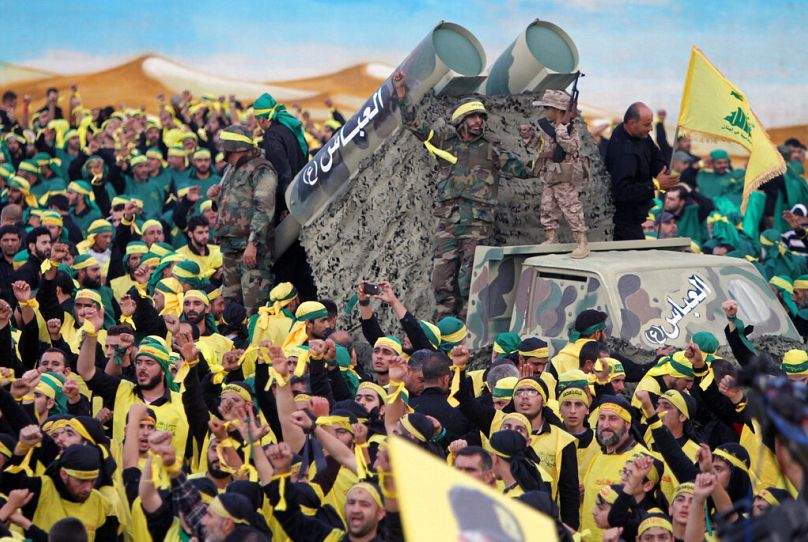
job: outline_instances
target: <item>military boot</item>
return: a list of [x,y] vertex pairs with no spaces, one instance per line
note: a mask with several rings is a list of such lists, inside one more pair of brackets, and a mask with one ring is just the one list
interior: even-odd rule
[[590,252],[587,241],[586,232],[575,232],[575,238],[577,245],[570,255],[574,259],[579,259],[584,258],[588,256]]
[[557,236],[557,230],[553,229],[546,229],[545,232],[546,236],[546,240],[540,244],[542,245],[549,245],[558,243]]

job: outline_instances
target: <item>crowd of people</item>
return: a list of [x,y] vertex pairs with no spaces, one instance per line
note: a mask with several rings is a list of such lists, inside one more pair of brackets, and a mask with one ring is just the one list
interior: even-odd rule
[[[322,126],[264,94],[249,106],[233,99],[180,95],[160,102],[158,117],[130,107],[86,109],[75,86],[61,108],[55,88],[37,112],[8,91],[2,105],[0,249],[0,535],[35,540],[308,540],[393,541],[405,539],[386,439],[399,436],[470,477],[555,519],[559,540],[711,541],[721,525],[745,522],[799,496],[803,467],[779,439],[762,431],[737,372],[763,353],[749,341],[735,301],[725,302],[725,338],[695,332],[684,349],[660,348],[654,364],[641,365],[608,347],[609,315],[590,308],[575,315],[568,344],[554,352],[543,338],[504,333],[496,337],[490,361],[472,370],[461,306],[451,282],[464,277],[455,242],[482,239],[493,218],[478,210],[491,202],[463,192],[459,179],[469,177],[469,157],[497,161],[494,181],[474,184],[474,190],[489,190],[501,174],[531,176],[520,160],[495,145],[484,147],[486,111],[481,101],[464,101],[451,116],[459,137],[440,139],[419,126],[402,76],[395,83],[407,124],[449,168],[440,167],[445,243],[435,262],[444,301],[437,319],[411,313],[389,282],[356,282],[360,334],[338,325],[338,304],[318,297],[300,245],[273,261],[272,230],[286,213],[283,192],[308,159],[345,121],[336,109]],[[808,335],[807,204],[803,144],[793,139],[780,148],[789,163],[788,173],[753,195],[744,215],[740,210],[743,177],[723,150],[696,157],[683,136],[669,149],[661,122],[656,124],[658,146],[648,137],[655,125],[650,109],[635,103],[601,148],[613,182],[616,239],[688,235],[700,252],[746,258],[766,277],[803,336]],[[575,160],[579,143],[563,93],[544,96],[554,140]],[[808,380],[808,352],[795,348],[773,369],[800,383]],[[562,211],[574,227],[581,212],[564,212],[572,191],[559,188],[543,225],[554,233]],[[377,311],[392,311],[401,329],[382,329]],[[494,518],[484,540],[507,540]],[[579,224],[578,257],[586,257],[585,225]],[[731,354],[737,364],[719,357],[720,343]]]

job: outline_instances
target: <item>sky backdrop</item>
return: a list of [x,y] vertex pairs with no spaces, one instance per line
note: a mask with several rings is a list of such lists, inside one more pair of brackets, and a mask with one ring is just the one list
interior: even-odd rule
[[347,0],[305,0],[181,1],[151,0],[124,2],[89,0],[73,3],[51,0],[27,2],[0,0],[4,29],[0,60],[66,74],[94,71],[119,64],[141,54],[157,53],[197,70],[239,79],[273,81],[317,75],[369,60],[396,66],[440,19],[466,26],[481,41],[491,63],[535,17],[560,25],[576,43],[585,79],[580,83],[581,101],[609,111],[623,111],[630,101],[644,100],[653,108],[663,107],[676,116],[691,45],[696,44],[729,79],[744,91],[764,125],[775,126],[808,123],[808,60],[804,30],[808,25],[808,1],[722,0],[548,0],[544,1],[414,0],[389,1]]

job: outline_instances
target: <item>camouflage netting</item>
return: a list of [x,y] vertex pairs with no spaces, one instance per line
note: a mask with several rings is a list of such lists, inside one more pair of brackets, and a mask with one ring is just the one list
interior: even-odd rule
[[[361,279],[388,280],[393,284],[397,295],[415,315],[428,319],[433,316],[434,304],[430,283],[431,263],[431,238],[436,225],[432,213],[434,183],[437,167],[421,143],[408,131],[399,129],[372,156],[361,163],[349,192],[331,205],[325,213],[301,233],[301,241],[307,250],[321,296],[333,299],[343,307]],[[539,223],[540,185],[537,179],[502,179],[499,191],[499,210],[492,245],[536,244],[545,238]],[[583,135],[583,156],[589,158],[592,173],[582,188],[581,196],[590,230],[590,240],[603,241],[611,238],[613,209],[609,193],[609,179],[593,141],[579,118],[578,125]],[[489,115],[487,127],[489,136],[500,141],[505,148],[527,160],[529,154],[520,144],[517,127],[529,119],[538,131],[539,110],[530,105],[539,96],[523,95],[484,99]],[[430,94],[420,104],[419,111],[425,121],[445,125],[456,99],[437,97]],[[384,330],[400,335],[401,331],[391,311],[380,310],[379,315]],[[353,330],[358,326],[358,310],[349,317],[341,316],[340,325]],[[572,242],[572,237],[563,218],[559,236],[562,242]]]

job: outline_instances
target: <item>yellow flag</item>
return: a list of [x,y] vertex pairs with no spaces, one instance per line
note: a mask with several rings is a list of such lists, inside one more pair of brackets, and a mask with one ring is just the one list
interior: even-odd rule
[[752,110],[744,94],[721,74],[695,45],[692,50],[683,93],[678,124],[681,132],[705,139],[730,141],[743,146],[750,154],[745,175],[742,206],[745,212],[748,196],[762,184],[786,171],[786,164]]
[[401,438],[389,439],[390,452],[404,531],[407,540],[426,541],[493,540],[508,542],[534,541],[549,542],[557,540],[555,524],[552,519],[516,500],[503,495],[473,478],[450,467],[435,457]]

